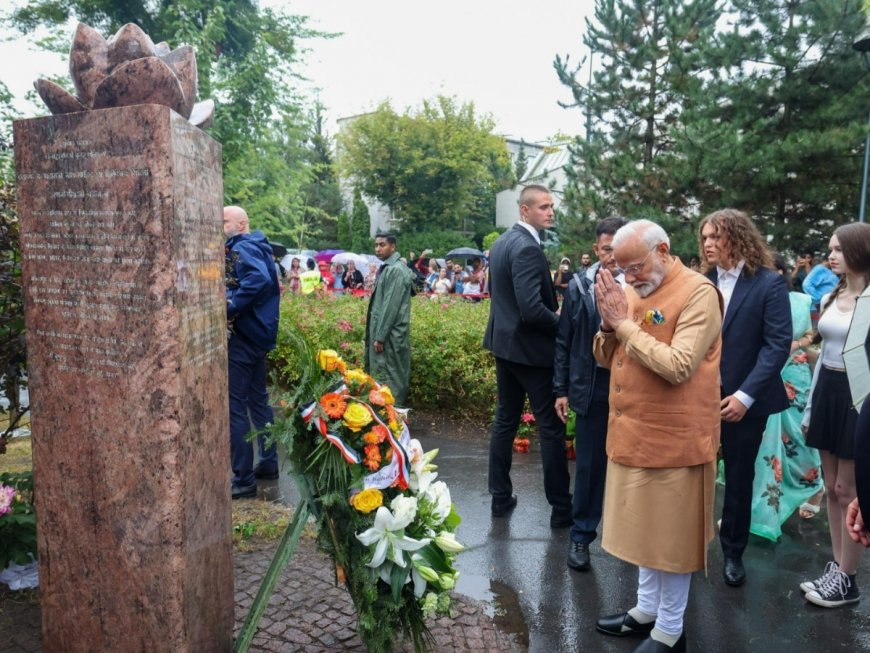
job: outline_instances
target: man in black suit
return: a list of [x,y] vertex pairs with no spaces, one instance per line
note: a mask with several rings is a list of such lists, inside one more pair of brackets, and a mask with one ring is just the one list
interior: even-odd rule
[[742,558],[749,536],[754,468],[768,416],[786,409],[789,404],[780,373],[790,353],[792,334],[791,313],[787,287],[783,277],[773,270],[771,255],[761,234],[746,214],[734,209],[723,209],[706,216],[700,226],[699,241],[706,274],[718,287],[724,299],[723,343],[720,372],[722,398],[721,409],[721,439],[725,470],[725,492],[719,537],[725,559],[723,575],[727,585],[742,586],[746,578]]
[[545,494],[551,507],[550,526],[564,529],[572,524],[571,507],[565,445],[565,426],[556,414],[553,384],[554,349],[559,320],[556,295],[546,258],[541,248],[539,231],[553,225],[553,200],[548,188],[530,184],[520,195],[520,221],[495,241],[490,252],[490,313],[483,345],[495,355],[498,398],[490,445],[489,472],[489,490],[492,497],[491,512],[496,517],[507,515],[517,503],[510,477],[513,438],[516,434],[525,400],[527,395],[540,432]]

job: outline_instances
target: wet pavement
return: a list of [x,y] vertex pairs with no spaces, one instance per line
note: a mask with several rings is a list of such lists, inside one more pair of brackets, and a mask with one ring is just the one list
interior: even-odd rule
[[[497,626],[515,635],[532,652],[592,651],[611,652],[632,651],[639,641],[610,638],[594,631],[595,620],[601,615],[623,611],[635,604],[637,569],[602,552],[598,539],[592,544],[592,569],[586,573],[568,569],[565,562],[570,539],[568,529],[549,529],[549,508],[544,497],[540,459],[536,452],[514,456],[512,478],[519,503],[510,518],[492,519],[489,513],[486,442],[460,442],[426,436],[421,440],[426,449],[440,447],[438,472],[451,488],[451,495],[463,520],[456,535],[470,548],[457,558],[461,575],[456,591],[492,603]],[[784,534],[776,544],[753,536],[744,557],[749,581],[739,589],[726,586],[721,578],[722,556],[717,540],[710,545],[709,577],[699,573],[694,575],[686,619],[689,650],[706,652],[779,651],[801,652],[870,651],[870,557],[864,556],[858,578],[864,581],[865,600],[855,606],[836,609],[821,609],[806,602],[798,587],[801,581],[819,576],[831,554],[824,509],[815,519],[803,521],[796,515],[787,522]]]
[[[489,514],[490,498],[487,489],[488,442],[456,440],[416,433],[426,449],[440,448],[437,462],[440,479],[447,482],[462,520],[456,536],[469,548],[456,559],[461,574],[455,592],[484,603],[498,631],[510,635],[510,649],[537,652],[631,652],[640,641],[608,637],[594,631],[597,617],[622,611],[635,605],[637,569],[603,552],[598,539],[591,545],[592,569],[586,572],[571,571],[566,565],[570,529],[549,529],[550,509],[544,496],[540,457],[535,448],[528,454],[515,454],[511,476],[519,502],[511,517],[494,519]],[[777,544],[752,536],[744,560],[749,580],[740,588],[727,587],[721,577],[723,558],[716,539],[709,548],[709,575],[695,573],[685,620],[689,651],[706,652],[780,651],[818,653],[840,651],[870,651],[870,554],[864,556],[858,577],[867,596],[857,605],[836,609],[821,609],[806,602],[798,585],[805,579],[818,577],[831,557],[825,509],[815,518],[803,521],[795,514],[784,526],[784,532]],[[283,477],[274,494],[293,500],[292,481]],[[721,505],[721,488],[717,488],[717,516]]]
[[[598,540],[591,546],[593,570],[581,573],[568,569],[565,562],[569,541],[568,529],[550,530],[550,511],[543,494],[540,458],[536,452],[515,455],[512,476],[519,503],[510,518],[492,519],[489,513],[486,442],[429,437],[422,429],[417,434],[426,449],[439,448],[439,475],[448,483],[462,521],[456,535],[469,548],[457,558],[460,575],[452,616],[431,623],[437,651],[631,652],[640,641],[636,639],[614,639],[594,632],[595,621],[600,615],[622,611],[634,605],[637,570],[601,551]],[[686,620],[689,650],[699,652],[788,651],[792,653],[824,653],[838,651],[870,651],[870,559],[865,555],[859,574],[868,597],[855,606],[837,609],[821,609],[806,603],[797,585],[804,579],[818,576],[831,556],[824,511],[812,520],[789,519],[778,544],[753,537],[744,557],[749,580],[742,588],[728,588],[721,579],[722,554],[715,540],[710,547],[710,576],[694,575]],[[353,630],[355,620],[347,592],[335,586],[332,566],[327,557],[317,551],[311,538],[305,538],[284,573],[254,640],[251,651],[361,651],[361,644]],[[236,554],[236,616],[239,627],[272,556],[270,550]],[[38,607],[18,612],[14,621],[4,621],[0,605],[0,651],[38,651]],[[287,475],[277,482],[261,482],[261,498],[296,503],[295,488]]]

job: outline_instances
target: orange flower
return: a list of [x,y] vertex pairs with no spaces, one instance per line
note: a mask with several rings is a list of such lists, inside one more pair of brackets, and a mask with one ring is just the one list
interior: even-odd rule
[[374,445],[378,443],[378,436],[372,430],[363,435],[363,440],[366,444],[370,445]]
[[319,403],[329,418],[337,419],[342,417],[347,407],[347,405],[344,399],[340,394],[334,393],[326,393],[321,398]]
[[385,408],[386,414],[388,419],[386,420],[390,423],[394,422],[398,424],[398,415],[393,406],[388,404]]
[[386,406],[386,401],[384,395],[378,390],[372,390],[369,394],[369,400],[371,404],[378,406]]
[[365,456],[364,464],[370,471],[375,471],[380,467],[381,459],[381,454],[377,445],[369,444],[364,448]]

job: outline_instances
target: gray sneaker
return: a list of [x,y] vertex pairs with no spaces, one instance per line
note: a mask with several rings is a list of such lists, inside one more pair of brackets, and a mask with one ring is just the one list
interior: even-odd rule
[[810,592],[805,595],[806,600],[816,605],[829,608],[836,607],[858,602],[860,598],[860,592],[854,580],[854,576],[850,577],[842,571],[835,571],[818,589]]
[[814,580],[805,581],[800,584],[800,588],[804,593],[808,593],[820,589],[822,586],[832,574],[839,571],[839,567],[837,561],[832,561],[827,563],[825,570],[822,576]]

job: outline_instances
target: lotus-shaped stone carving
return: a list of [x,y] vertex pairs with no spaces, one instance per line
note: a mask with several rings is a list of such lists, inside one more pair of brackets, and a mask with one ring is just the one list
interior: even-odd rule
[[165,42],[154,44],[150,37],[134,23],[126,24],[108,40],[91,27],[79,22],[70,52],[70,74],[77,94],[72,95],[60,86],[46,79],[38,79],[33,85],[52,114],[58,114],[141,104],[159,104],[168,106],[197,126],[206,127],[213,121],[214,103],[211,99],[196,103],[198,81],[195,54],[192,46],[183,46],[172,51]]

